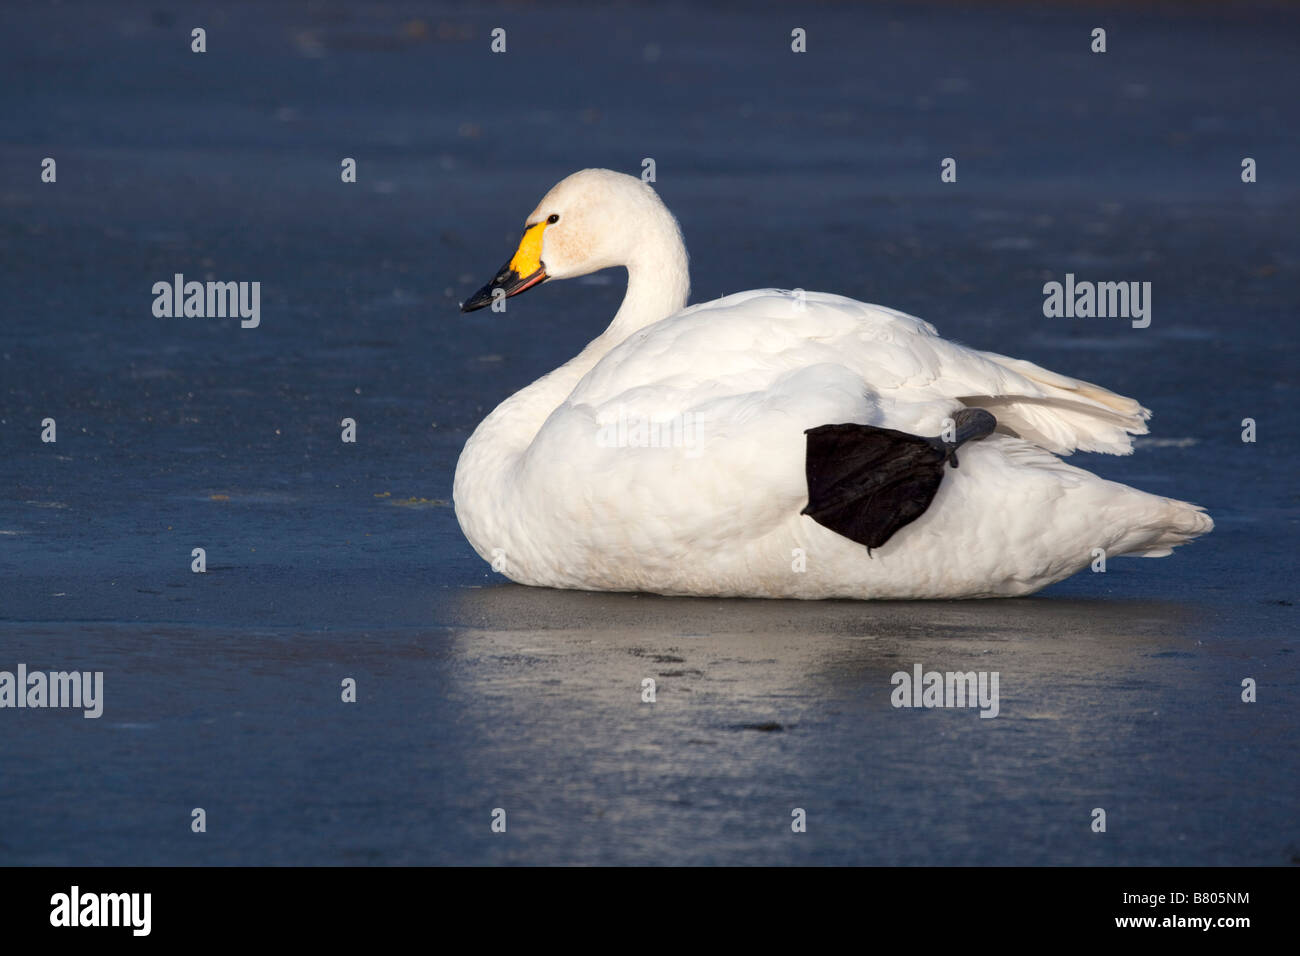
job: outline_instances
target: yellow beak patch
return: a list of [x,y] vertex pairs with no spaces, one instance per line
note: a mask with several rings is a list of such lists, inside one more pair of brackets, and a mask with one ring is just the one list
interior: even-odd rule
[[513,257],[498,273],[495,278],[462,304],[461,311],[468,313],[493,304],[502,296],[509,297],[519,294],[549,279],[544,270],[541,259],[544,229],[547,223],[543,221],[526,227],[523,237]]
[[509,264],[509,268],[515,272],[519,277],[530,277],[541,268],[541,254],[543,242],[543,234],[547,223],[544,220],[527,227],[517,250]]

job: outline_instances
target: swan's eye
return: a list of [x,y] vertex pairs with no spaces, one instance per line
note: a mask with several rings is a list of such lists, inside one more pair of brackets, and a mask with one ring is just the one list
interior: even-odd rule
[[553,224],[557,222],[560,218],[558,214],[551,214],[547,220],[548,224]]

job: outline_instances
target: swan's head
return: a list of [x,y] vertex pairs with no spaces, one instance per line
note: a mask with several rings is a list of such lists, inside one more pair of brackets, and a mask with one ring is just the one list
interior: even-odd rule
[[607,267],[626,265],[636,258],[640,244],[658,238],[650,231],[663,228],[666,221],[681,242],[676,223],[653,189],[635,177],[604,169],[586,169],[568,176],[550,190],[526,220],[523,237],[515,253],[492,280],[462,304],[462,312],[471,312],[491,304],[497,296],[512,297],[549,279],[575,278]]

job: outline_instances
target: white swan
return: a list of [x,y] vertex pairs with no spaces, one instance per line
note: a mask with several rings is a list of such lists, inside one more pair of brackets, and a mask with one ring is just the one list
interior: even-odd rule
[[1102,479],[1056,458],[1077,449],[1127,455],[1150,413],[1133,400],[1019,360],[946,342],[928,323],[896,311],[830,294],[756,290],[689,307],[687,255],[676,220],[651,188],[632,176],[589,168],[556,184],[528,218],[519,249],[497,277],[461,307],[468,312],[543,282],[625,265],[627,294],[609,327],[572,360],[501,403],[475,430],[459,459],[454,482],[454,505],[462,530],[478,554],[519,584],[685,595],[809,598],[963,598],[1029,594],[1090,565],[1095,551],[1156,557],[1214,527],[1200,508]]

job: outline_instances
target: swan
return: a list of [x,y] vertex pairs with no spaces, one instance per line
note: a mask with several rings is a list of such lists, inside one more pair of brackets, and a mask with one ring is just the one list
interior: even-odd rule
[[471,434],[457,463],[452,497],[459,526],[477,553],[516,583],[559,588],[723,597],[897,599],[978,598],[1029,594],[1087,567],[1101,554],[1159,557],[1214,526],[1204,509],[1100,478],[1057,457],[1079,450],[1128,455],[1151,413],[1134,400],[1021,360],[948,342],[925,320],[833,294],[765,289],[737,293],[687,308],[689,260],[677,221],[650,186],[635,177],[598,168],[569,175],[548,192],[528,218],[517,251],[492,280],[460,306],[469,313],[542,284],[621,265],[627,269],[626,297],[606,329],[568,362],[501,402]]

